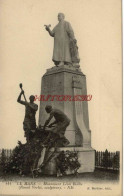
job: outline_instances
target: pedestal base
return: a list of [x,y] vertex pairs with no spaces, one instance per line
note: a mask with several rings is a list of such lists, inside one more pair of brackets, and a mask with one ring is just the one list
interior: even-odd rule
[[[81,166],[80,167],[78,171],[78,173],[93,172],[94,172],[95,166],[95,151],[94,149],[90,147],[86,148],[82,147],[60,147],[62,148],[58,148],[56,153],[54,154],[56,155],[60,153],[58,152],[64,151],[68,151],[66,150],[74,152],[76,151],[78,154],[78,159]],[[44,169],[44,174],[49,175],[56,175],[57,173],[56,160],[54,156],[46,165]],[[49,152],[50,155],[53,151],[54,153],[54,148],[51,148]],[[69,174],[73,174],[73,172],[69,172]]]

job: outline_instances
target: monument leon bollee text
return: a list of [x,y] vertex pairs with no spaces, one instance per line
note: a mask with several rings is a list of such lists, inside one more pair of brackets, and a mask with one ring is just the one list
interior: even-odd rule
[[[46,96],[51,95],[55,96],[56,95],[67,95],[73,97],[77,95],[87,95],[86,76],[81,72],[79,64],[80,61],[78,52],[77,41],[75,38],[73,30],[69,22],[65,21],[63,13],[58,13],[58,18],[59,22],[52,31],[50,28],[50,25],[45,25],[48,32],[54,39],[53,62],[56,65],[46,71],[42,78],[41,94]],[[77,152],[79,163],[80,161],[80,167],[77,173],[89,172],[93,172],[95,167],[95,150],[91,146],[91,132],[89,126],[88,101],[69,101],[69,99],[61,101],[54,100],[48,99],[48,101],[40,101],[39,125],[43,127],[47,118],[48,120],[48,115],[45,110],[46,105],[50,105],[54,108],[56,108],[65,113],[70,120],[70,123],[65,132],[65,136],[70,143],[64,147],[57,147],[56,154],[62,151],[66,151]],[[45,166],[44,173],[47,174],[52,175],[57,173],[56,163],[56,159],[52,158]],[[49,153],[52,153],[54,151],[54,147],[49,149]]]

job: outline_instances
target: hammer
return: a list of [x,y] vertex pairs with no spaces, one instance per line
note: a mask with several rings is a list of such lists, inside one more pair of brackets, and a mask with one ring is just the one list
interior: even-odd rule
[[[22,87],[22,83],[20,83],[19,86],[21,90],[23,90]],[[25,95],[24,93],[23,95],[26,102],[27,102]]]

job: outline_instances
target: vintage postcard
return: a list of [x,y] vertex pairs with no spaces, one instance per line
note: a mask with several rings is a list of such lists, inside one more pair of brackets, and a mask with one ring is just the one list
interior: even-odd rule
[[122,196],[122,15],[121,10],[122,4],[121,0],[46,0],[0,0],[0,58],[1,92],[0,111],[1,115],[0,122],[0,195],[12,195],[31,196],[35,195],[80,196]]

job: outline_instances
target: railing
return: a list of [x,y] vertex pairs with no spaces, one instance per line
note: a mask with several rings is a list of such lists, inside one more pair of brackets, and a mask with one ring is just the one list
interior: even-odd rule
[[108,150],[107,150],[104,152],[96,151],[95,154],[95,167],[98,168],[105,169],[110,170],[108,169],[113,170],[119,170],[120,168],[120,153],[119,151],[113,152],[108,152]]
[[12,149],[0,149],[0,161],[1,159],[7,161],[11,155],[12,155],[13,151]]
[[[119,170],[120,168],[120,153],[119,151],[113,152],[108,152],[108,150],[107,150],[103,152],[101,151],[102,152],[98,151],[95,151],[95,168],[97,168],[109,170],[109,169],[112,170]],[[12,149],[0,149],[0,162],[4,162],[3,163],[8,161],[9,157],[12,155],[13,151]]]

